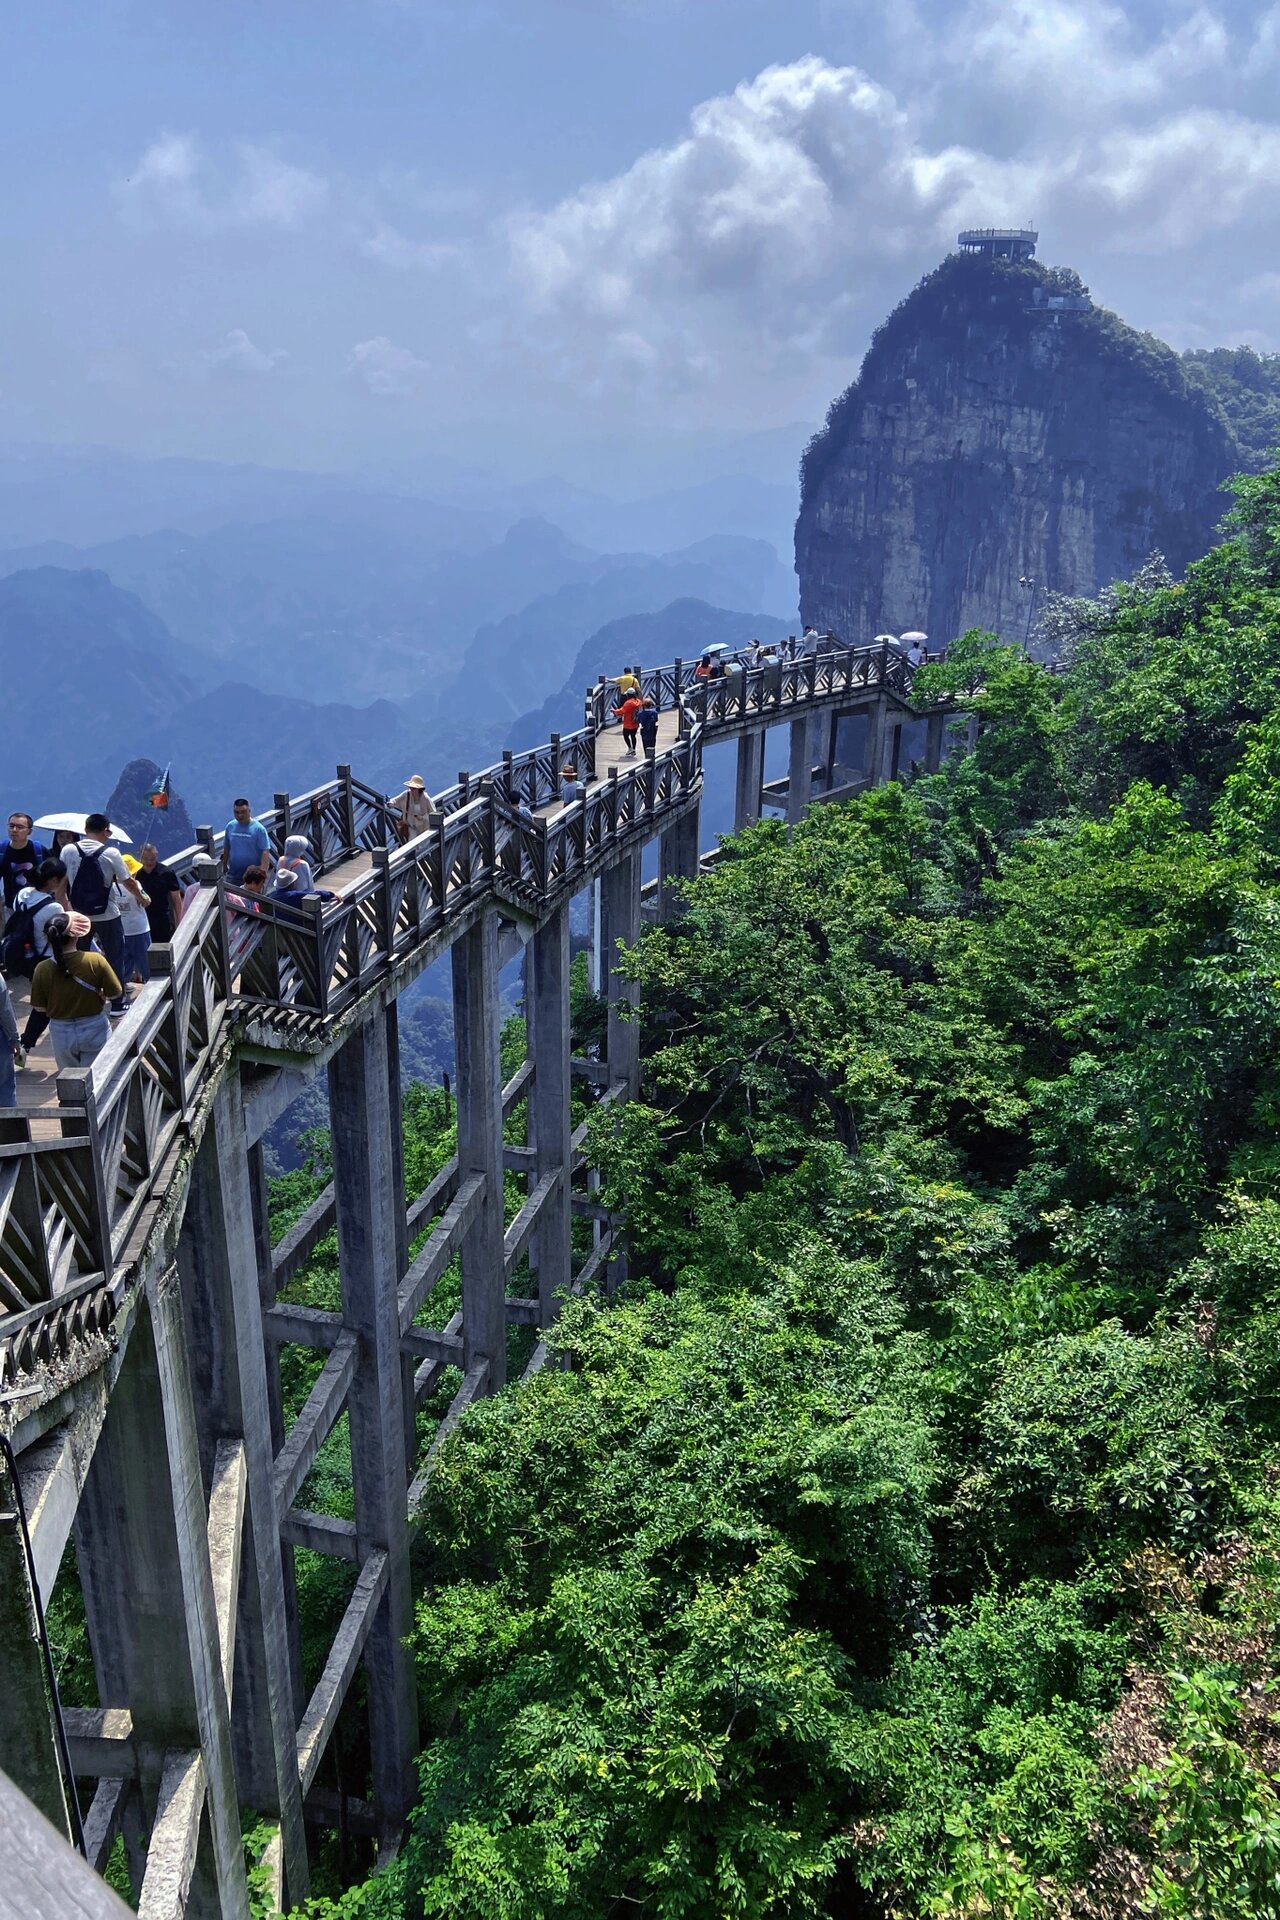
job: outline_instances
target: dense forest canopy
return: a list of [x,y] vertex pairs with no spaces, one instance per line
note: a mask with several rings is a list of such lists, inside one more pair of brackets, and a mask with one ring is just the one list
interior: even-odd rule
[[1280,353],[1259,353],[1248,345],[1233,348],[1195,349],[1180,356],[1189,381],[1210,394],[1239,446],[1241,463],[1250,472],[1259,472],[1271,462],[1280,446]]
[[[1231,539],[1175,584],[1155,569],[1079,622],[1069,671],[1053,675],[990,635],[970,634],[920,681],[925,697],[957,693],[982,723],[975,751],[799,824],[755,827],[689,889],[684,918],[645,935],[632,960],[643,992],[644,1100],[593,1123],[606,1194],[629,1221],[632,1277],[615,1298],[569,1301],[554,1339],[561,1364],[469,1411],[440,1456],[417,1546],[422,1795],[405,1848],[389,1870],[347,1886],[359,1862],[329,1859],[331,1894],[307,1911],[352,1920],[573,1920],[782,1916],[1183,1916],[1228,1920],[1280,1915],[1280,1591],[1280,471],[1242,481]],[[447,1100],[416,1090],[405,1113],[411,1179],[427,1179],[452,1143]],[[341,1610],[350,1569],[299,1559],[303,1619]],[[345,1498],[339,1431],[305,1491],[313,1508]],[[315,1190],[320,1165],[276,1185],[277,1232]],[[330,1242],[296,1290],[321,1305],[336,1282]],[[363,1790],[354,1719],[337,1747],[346,1791]],[[431,1301],[438,1320],[456,1305],[455,1274]]]

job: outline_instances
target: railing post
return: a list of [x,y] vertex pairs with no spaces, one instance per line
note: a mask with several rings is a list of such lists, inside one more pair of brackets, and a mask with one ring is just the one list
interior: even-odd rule
[[552,790],[551,798],[553,802],[558,796],[562,769],[561,750],[561,734],[553,731],[550,737],[551,758]]
[[357,852],[354,815],[354,799],[350,765],[340,763],[336,769],[337,778],[341,788],[340,801],[344,850],[348,856]]
[[277,792],[274,796],[274,804],[279,823],[277,831],[275,851],[278,857],[283,855],[286,841],[289,836],[290,830],[291,802],[288,792]]
[[201,825],[194,828],[197,843],[204,848],[209,855],[213,857],[215,836],[212,827],[208,825]]
[[192,864],[201,887],[213,890],[217,899],[217,945],[226,1001],[230,1003],[233,996],[234,982],[230,957],[226,909],[221,865],[211,859],[198,859]]
[[311,916],[310,938],[314,955],[315,975],[315,996],[318,1010],[322,1015],[328,1013],[329,999],[329,971],[327,962],[325,932],[323,919],[324,903],[318,896],[311,896],[304,902]]
[[389,869],[391,854],[384,848],[374,848],[371,853],[372,867],[378,878],[377,911],[379,925],[388,967],[392,963],[394,952],[395,917],[392,905],[392,893]]
[[[55,1081],[59,1106],[83,1109],[84,1135],[87,1143],[86,1210],[93,1238],[87,1249],[91,1271],[100,1270],[107,1281],[111,1280],[113,1268],[112,1222],[103,1170],[100,1131],[91,1068],[61,1069]],[[76,1137],[79,1116],[63,1115],[62,1135]]]
[[[172,1062],[173,1076],[166,1090],[170,1102],[185,1122],[188,1110],[183,1039],[179,1009],[173,983],[175,971],[172,947],[167,943],[156,943],[147,950],[148,979],[168,982],[168,991],[166,995],[164,1024],[168,1034],[169,1057]],[[167,1063],[156,1060],[156,1071],[161,1072]]]

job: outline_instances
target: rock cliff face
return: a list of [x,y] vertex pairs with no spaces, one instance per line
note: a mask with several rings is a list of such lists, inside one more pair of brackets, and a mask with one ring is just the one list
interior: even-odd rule
[[1190,383],[1173,351],[1100,309],[1054,311],[1047,300],[1083,291],[1070,272],[953,256],[925,280],[875,335],[857,381],[836,403],[805,457],[795,551],[803,620],[857,641],[918,626],[939,644],[976,625],[1020,641],[1027,632],[1033,593],[1089,594],[1132,571],[1156,548],[1177,571],[1207,548],[1227,504],[1218,484],[1240,464],[1236,444],[1210,400]]

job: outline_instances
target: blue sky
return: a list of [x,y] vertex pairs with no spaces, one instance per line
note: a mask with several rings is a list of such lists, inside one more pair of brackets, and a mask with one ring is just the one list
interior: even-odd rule
[[1280,340],[1280,5],[1113,6],[1092,0],[861,3],[857,0],[335,0],[99,0],[93,8],[46,0],[6,18],[0,143],[11,188],[0,208],[9,297],[0,308],[0,439],[105,443],[133,451],[426,474],[448,460],[603,481],[667,467],[672,477],[777,458],[778,428],[815,421],[854,372],[870,331],[969,220],[1037,221],[1045,257],[1076,265],[1100,299],[1180,345]]

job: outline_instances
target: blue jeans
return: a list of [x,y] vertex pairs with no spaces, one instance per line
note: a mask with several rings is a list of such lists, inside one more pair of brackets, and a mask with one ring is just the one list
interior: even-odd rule
[[50,1023],[50,1034],[56,1063],[59,1068],[87,1067],[107,1043],[110,1037],[110,1026],[106,1013],[102,1012],[90,1017],[71,1020],[54,1018]]
[[119,976],[126,987],[136,971],[144,985],[149,977],[148,953],[151,943],[149,930],[138,933],[125,935],[123,939],[123,970]]
[[0,1108],[14,1108],[17,1104],[16,1069],[14,1058],[7,1040],[0,1033]]

